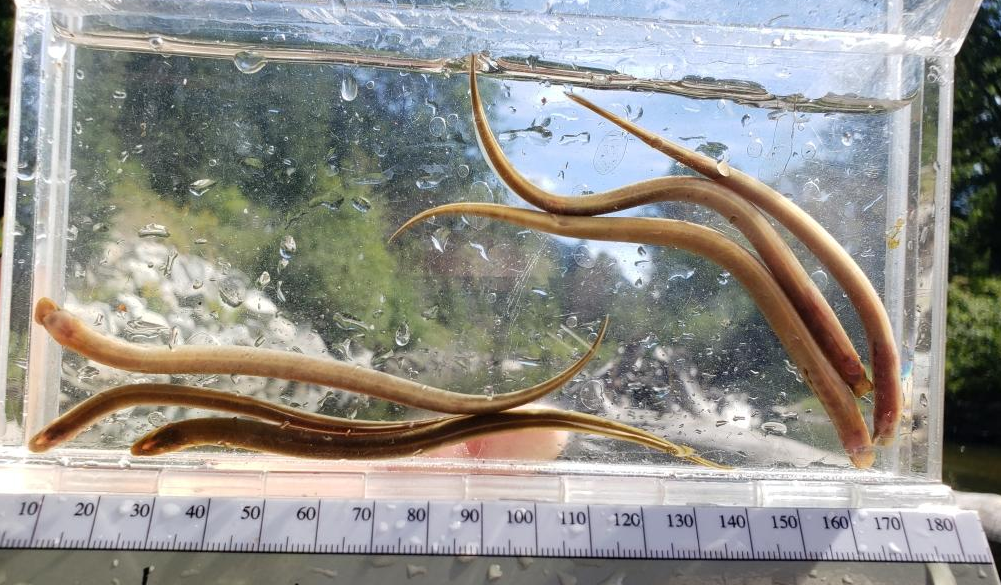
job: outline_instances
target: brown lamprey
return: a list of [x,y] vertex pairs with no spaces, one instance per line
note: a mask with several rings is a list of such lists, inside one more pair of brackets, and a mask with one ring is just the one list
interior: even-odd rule
[[545,382],[512,392],[488,396],[464,394],[436,388],[356,365],[289,352],[239,346],[208,346],[150,347],[129,343],[94,331],[70,313],[60,308],[51,299],[43,298],[36,303],[35,318],[59,344],[83,356],[103,364],[128,371],[161,374],[239,374],[283,379],[338,388],[410,406],[438,412],[457,414],[475,414],[502,411],[531,402],[548,394],[571,380],[596,353],[607,327],[607,318],[603,324],[594,343],[586,353],[569,367]]
[[865,274],[843,247],[811,216],[772,188],[742,172],[716,160],[673,143],[601,108],[580,96],[567,94],[569,98],[619,126],[648,145],[733,191],[773,217],[796,237],[804,243],[839,283],[858,312],[868,340],[875,395],[873,441],[879,445],[890,445],[896,438],[903,402],[899,354],[889,318],[877,292]]
[[745,249],[713,229],[683,221],[651,218],[607,218],[562,216],[492,204],[470,203],[454,203],[427,210],[408,220],[390,239],[419,222],[437,215],[462,214],[497,219],[519,226],[568,237],[675,247],[706,257],[729,271],[747,290],[799,368],[801,375],[820,400],[832,422],[847,453],[856,467],[869,468],[875,457],[867,428],[857,404],[807,328],[801,317],[765,266]]
[[136,441],[132,448],[132,455],[143,456],[159,455],[202,445],[220,445],[297,457],[339,459],[374,459],[413,456],[437,448],[492,434],[532,429],[562,430],[594,434],[637,443],[707,467],[727,469],[726,467],[700,457],[690,447],[678,445],[636,428],[582,413],[544,409],[525,409],[496,413],[449,417],[436,424],[391,433],[339,435],[236,418],[206,418],[185,420],[160,427]]
[[278,424],[331,433],[383,432],[411,428],[442,420],[437,418],[408,421],[370,421],[340,418],[311,413],[225,391],[173,384],[150,383],[124,385],[102,391],[85,400],[54,420],[28,441],[28,448],[33,452],[43,452],[75,437],[96,422],[114,412],[136,406],[172,406],[220,411],[263,420]]
[[707,179],[692,177],[664,177],[642,181],[601,193],[571,197],[557,195],[538,188],[516,170],[504,153],[489,126],[478,88],[474,55],[470,59],[470,88],[474,125],[481,148],[495,173],[523,200],[545,211],[559,215],[593,216],[655,202],[678,201],[706,206],[720,214],[743,233],[772,273],[808,326],[827,357],[849,387],[859,397],[873,388],[860,358],[837,316],[787,244],[758,209],[728,189]]

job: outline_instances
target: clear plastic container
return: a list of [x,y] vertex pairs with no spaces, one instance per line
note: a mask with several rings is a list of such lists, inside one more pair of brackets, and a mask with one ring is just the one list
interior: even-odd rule
[[[518,472],[515,483],[497,480],[500,493],[562,477],[590,477],[579,490],[601,492],[593,477],[619,476],[718,481],[732,493],[773,502],[753,485],[789,500],[843,496],[843,486],[869,484],[877,502],[889,484],[914,483],[918,500],[940,492],[944,320],[953,59],[979,3],[966,0],[786,4],[712,2],[693,7],[658,1],[325,2],[21,0],[18,7],[0,317],[3,458],[14,471],[59,475],[64,468],[94,467],[99,486],[154,475],[162,488],[177,470],[202,469],[207,482],[235,489],[242,469],[261,482],[286,472],[400,477],[468,475],[465,485]],[[882,295],[902,360],[904,405],[900,434],[865,471],[851,467],[825,413],[746,291],[729,272],[704,258],[672,248],[561,237],[473,216],[440,216],[387,241],[408,218],[435,205],[467,200],[529,207],[504,185],[482,155],[472,123],[467,57],[490,55],[479,81],[490,124],[512,164],[536,185],[564,196],[597,192],[656,177],[693,173],[564,96],[570,90],[637,124],[768,184],[818,220],[844,247]],[[162,346],[235,344],[316,355],[463,392],[500,394],[549,378],[584,352],[607,314],[610,331],[588,368],[543,403],[634,424],[736,469],[706,470],[636,445],[574,434],[554,459],[416,458],[369,462],[299,460],[212,447],[148,460],[128,456],[130,442],[161,424],[207,413],[177,408],[136,407],[115,414],[55,451],[31,455],[25,441],[50,420],[94,393],[129,382],[173,382],[229,390],[324,414],[390,420],[422,416],[422,412],[328,388],[245,376],[133,374],[63,351],[31,318],[34,303],[49,296],[99,331],[137,343]],[[838,283],[806,249],[782,231],[868,364],[863,325]],[[628,217],[663,217],[699,222],[743,243],[727,219],[693,204],[658,203],[615,214]],[[788,480],[824,480],[829,487],[806,496]],[[647,494],[640,483],[624,483],[623,497]],[[871,427],[871,400],[858,401]],[[711,500],[711,488],[692,489]]]

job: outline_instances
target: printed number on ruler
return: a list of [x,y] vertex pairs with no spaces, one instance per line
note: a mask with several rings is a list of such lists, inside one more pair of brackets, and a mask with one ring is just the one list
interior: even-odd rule
[[904,510],[591,505],[520,502],[455,502],[126,496],[120,495],[0,495],[0,548],[119,549],[142,550],[467,555],[693,559],[835,560],[990,563],[991,555],[978,519],[973,512]]

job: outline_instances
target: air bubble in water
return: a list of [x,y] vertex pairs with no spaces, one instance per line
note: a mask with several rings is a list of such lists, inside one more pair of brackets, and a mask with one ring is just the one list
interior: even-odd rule
[[374,80],[369,80],[365,85],[366,88],[370,90],[374,89],[376,85]]
[[127,93],[123,90],[115,90],[112,95],[114,99],[118,99],[121,100],[126,98],[127,97]]
[[75,76],[77,80],[83,80],[85,77],[85,72],[81,69],[77,69],[75,73]]
[[742,116],[741,121],[742,126],[746,127],[747,126],[752,122],[752,117],[748,114],[746,114]]
[[149,238],[153,237],[160,238],[166,238],[171,235],[168,229],[164,225],[153,223],[149,223],[138,230],[138,236],[141,238]]
[[297,249],[297,245],[293,236],[288,234],[283,237],[280,248],[280,254],[282,258],[287,260],[292,258]]
[[432,136],[439,138],[445,137],[447,130],[447,122],[442,116],[436,116],[431,119],[429,123],[429,131]]
[[853,134],[850,132],[844,132],[841,138],[842,144],[846,146],[851,146],[853,139]]
[[253,51],[242,51],[234,55],[234,64],[240,72],[247,74],[253,74],[264,68],[267,63],[266,58],[262,55]]
[[731,277],[731,273],[727,272],[722,272],[717,275],[717,281],[721,286],[728,284]]
[[158,411],[152,411],[147,416],[147,421],[151,426],[156,427],[160,427],[166,424],[167,420],[166,416],[162,413]]
[[817,149],[816,145],[812,142],[807,142],[803,148],[802,155],[805,160],[809,160],[814,159],[817,153]]
[[760,138],[756,138],[749,143],[746,150],[748,155],[753,158],[756,158],[761,156],[763,152],[763,144]]
[[578,324],[578,319],[576,316],[572,315],[567,317],[565,324],[568,328],[573,328],[577,326]]
[[602,138],[597,147],[592,161],[592,165],[595,171],[601,175],[607,175],[617,168],[623,159],[625,154],[628,142],[624,134],[620,132],[610,131]]
[[579,404],[585,409],[589,411],[596,412],[603,411],[606,403],[608,399],[604,382],[599,379],[591,379],[584,384],[579,391],[577,397]]
[[163,38],[158,36],[154,36],[149,39],[149,43],[151,48],[155,50],[159,50],[163,48],[164,42]]
[[80,368],[77,373],[77,378],[82,382],[93,380],[95,378],[100,374],[100,370],[92,366],[87,365]]
[[760,428],[767,434],[780,435],[786,435],[788,431],[787,426],[783,423],[775,421],[769,421],[762,424]]
[[589,269],[594,267],[596,263],[596,258],[592,251],[586,245],[579,245],[573,250],[572,257],[574,261],[579,267]]
[[352,198],[352,207],[358,211],[362,213],[367,213],[371,208],[371,202],[364,197],[360,196]]
[[829,278],[826,272],[823,270],[818,269],[809,275],[816,285],[821,291],[825,290],[829,282]]
[[203,196],[216,182],[214,179],[203,178],[192,182],[189,186],[189,193],[194,196],[199,197]]
[[803,196],[814,201],[823,202],[829,198],[829,194],[823,191],[816,182],[810,180],[803,188]]
[[671,268],[668,278],[668,281],[684,280],[688,280],[694,275],[695,271],[694,269],[686,266],[677,266]]
[[590,132],[582,132],[575,134],[566,134],[561,136],[559,140],[559,144],[563,145],[579,143],[580,144],[587,144],[590,140]]
[[356,80],[352,75],[347,75],[342,79],[340,95],[343,101],[350,102],[357,98],[358,91],[358,85]]
[[411,338],[411,331],[407,322],[404,321],[397,329],[395,335],[395,341],[396,345],[402,347],[408,344]]
[[219,291],[220,299],[227,305],[234,308],[239,307],[244,301],[244,293],[239,284],[233,281],[225,281],[219,287]]
[[268,285],[271,281],[271,277],[268,271],[263,271],[260,275],[257,280],[257,286],[262,289]]

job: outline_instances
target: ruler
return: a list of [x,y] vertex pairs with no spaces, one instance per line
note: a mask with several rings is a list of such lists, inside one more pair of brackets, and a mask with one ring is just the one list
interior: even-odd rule
[[288,553],[519,556],[579,558],[800,561],[805,560],[990,564],[993,557],[976,513],[952,509],[882,509],[603,505],[501,501],[417,501],[116,495],[24,494],[0,496],[0,549],[56,549]]

